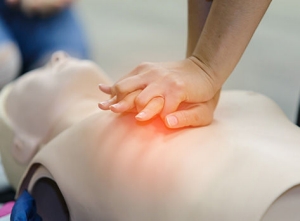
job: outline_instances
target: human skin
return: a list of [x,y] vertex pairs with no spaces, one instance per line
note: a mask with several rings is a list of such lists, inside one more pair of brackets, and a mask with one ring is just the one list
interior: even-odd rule
[[11,5],[12,6],[16,6],[20,7],[22,11],[26,14],[30,16],[38,14],[38,15],[42,15],[44,16],[52,14],[70,5],[74,0],[5,0],[7,4]]
[[[100,85],[100,90],[111,95],[112,99],[100,102],[99,107],[104,110],[111,110],[118,113],[126,111],[136,107],[138,113],[136,117],[138,121],[143,121],[148,120],[154,116],[159,114],[169,128],[178,128],[188,126],[205,126],[212,122],[213,108],[204,109],[194,104],[204,104],[214,103],[223,84],[232,72],[240,59],[258,25],[269,5],[272,0],[261,0],[247,1],[231,0],[225,1],[219,0],[215,0],[211,3],[204,0],[189,0],[189,14],[187,58],[181,61],[177,61],[161,63],[155,63],[145,62],[141,64],[128,74],[110,87],[106,85]],[[192,109],[189,104],[185,109],[178,108],[183,103],[192,104]],[[195,115],[209,116],[206,118],[200,118]]]
[[[290,122],[276,104],[264,96],[251,92],[222,92],[219,106],[213,123],[207,127],[203,127],[169,130],[158,116],[146,122],[136,122],[132,113],[117,115],[109,112],[99,111],[96,104],[100,96],[108,96],[97,91],[97,83],[109,83],[101,70],[91,62],[68,59],[61,52],[53,57],[54,64],[30,73],[16,81],[6,100],[6,109],[16,137],[21,137],[26,131],[28,140],[35,137],[40,137],[39,149],[30,163],[29,170],[36,165],[40,165],[48,171],[59,187],[70,210],[71,220],[97,220],[101,217],[105,220],[156,220],[169,221],[216,220],[233,221],[237,220],[252,221],[278,221],[274,219],[263,219],[264,214],[276,199],[300,184],[299,170],[300,144],[299,128]],[[300,210],[287,211],[284,205],[278,210],[281,217],[277,220],[293,220],[288,218],[290,214],[296,214]],[[34,189],[34,181],[29,185],[25,178],[18,191],[28,187],[30,191]],[[294,205],[300,206],[294,199],[300,198],[300,194],[293,197]],[[33,195],[37,200],[44,199],[42,195]],[[37,109],[42,117],[33,112]],[[23,118],[18,113],[22,108]]]

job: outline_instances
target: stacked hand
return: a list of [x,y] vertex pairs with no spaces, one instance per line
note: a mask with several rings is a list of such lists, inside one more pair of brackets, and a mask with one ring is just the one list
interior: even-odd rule
[[220,88],[217,87],[213,75],[208,73],[208,69],[194,57],[191,57],[178,62],[160,63],[144,63],[140,65],[127,75],[112,86],[99,84],[100,91],[111,95],[111,99],[99,103],[99,107],[104,110],[110,110],[116,113],[120,113],[132,111],[137,111],[136,119],[140,121],[145,121],[150,119],[159,114],[164,121],[167,127],[172,128],[177,128],[189,126],[204,126],[210,124],[213,119],[213,113],[218,101]]
[[25,14],[30,15],[36,14],[43,15],[48,15],[56,12],[64,8],[73,2],[75,0],[5,0],[7,4],[14,6],[19,6]]

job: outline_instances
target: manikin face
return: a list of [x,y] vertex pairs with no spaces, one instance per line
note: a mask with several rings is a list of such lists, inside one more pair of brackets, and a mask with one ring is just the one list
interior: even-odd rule
[[[32,148],[36,150],[38,145],[46,141],[49,132],[62,113],[68,109],[77,100],[86,97],[93,97],[97,98],[100,93],[97,86],[101,81],[105,80],[100,69],[93,63],[89,61],[78,60],[70,57],[63,52],[56,52],[52,57],[48,64],[41,68],[32,71],[24,75],[17,80],[13,84],[12,90],[8,96],[6,104],[6,109],[15,134],[14,146],[18,149],[23,149],[28,150]],[[95,101],[95,106],[98,104]]]

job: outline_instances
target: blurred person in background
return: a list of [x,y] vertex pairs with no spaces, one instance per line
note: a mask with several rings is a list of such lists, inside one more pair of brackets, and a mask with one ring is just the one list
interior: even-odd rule
[[[22,74],[36,68],[42,66],[47,63],[53,53],[58,50],[66,52],[74,57],[85,59],[89,58],[89,53],[87,41],[79,20],[71,5],[73,0],[0,0],[0,90],[6,84]],[[0,167],[0,203],[4,202],[13,198],[14,192],[8,185],[3,172],[2,167]]]
[[47,62],[53,52],[60,50],[65,51],[74,57],[85,59],[89,57],[87,42],[79,20],[71,5],[74,0],[0,0],[0,89],[7,83],[23,73],[41,66]]

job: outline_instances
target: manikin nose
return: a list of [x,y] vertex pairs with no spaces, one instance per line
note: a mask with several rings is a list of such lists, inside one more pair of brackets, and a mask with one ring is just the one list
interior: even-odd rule
[[66,59],[67,58],[69,58],[69,56],[66,52],[62,51],[60,51],[53,53],[53,54],[51,58],[51,63],[55,63],[60,62]]

